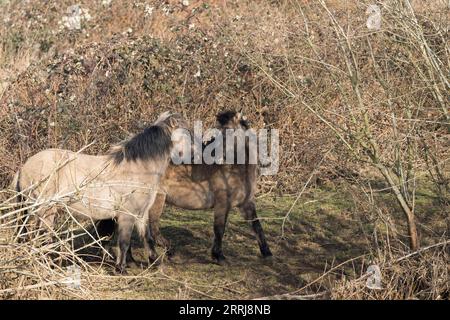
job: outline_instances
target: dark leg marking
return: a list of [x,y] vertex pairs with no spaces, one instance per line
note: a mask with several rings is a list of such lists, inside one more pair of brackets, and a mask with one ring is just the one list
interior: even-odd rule
[[259,245],[260,251],[263,257],[268,257],[272,256],[272,254],[268,244],[265,237],[263,229],[259,220],[256,213],[256,208],[254,202],[248,202],[243,205],[240,209],[245,219],[251,223],[252,229],[256,236]]
[[220,265],[225,259],[222,249],[222,241],[225,230],[228,215],[229,211],[229,205],[227,201],[219,201],[214,208],[214,241],[212,249],[212,256]]
[[125,273],[126,265],[126,259],[128,250],[129,250],[134,223],[134,218],[122,216],[120,216],[118,220],[118,236],[119,254],[116,263],[116,267],[117,271],[121,273]]

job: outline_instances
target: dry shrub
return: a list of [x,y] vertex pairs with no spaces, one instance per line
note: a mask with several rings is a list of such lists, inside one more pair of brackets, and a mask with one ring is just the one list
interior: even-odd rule
[[[30,201],[17,203],[18,194],[4,191],[1,195],[3,199],[0,205],[0,212],[4,213],[0,218],[0,252],[2,259],[0,259],[0,297],[5,298],[26,299],[35,298],[86,298],[90,295],[89,290],[90,277],[100,276],[102,272],[100,268],[94,264],[88,264],[85,256],[80,255],[83,249],[92,247],[100,243],[93,236],[88,234],[86,229],[81,229],[71,216],[65,217],[54,230],[37,230],[37,212],[45,210],[48,205],[54,205],[53,200],[38,204]],[[22,230],[21,241],[18,237],[18,229]],[[91,240],[85,243],[79,242],[87,239]],[[79,286],[77,282],[77,273],[79,273]],[[74,274],[71,268],[77,268]],[[57,203],[61,199],[53,199]],[[27,208],[29,214],[25,214]]]
[[[81,2],[81,7],[88,9],[92,19],[83,24],[82,30],[66,30],[58,25],[70,1],[35,4],[12,2],[2,14],[8,22],[2,30],[4,52],[12,53],[39,45],[40,60],[8,88],[0,102],[1,130],[6,132],[0,144],[9,159],[2,163],[0,174],[5,185],[18,164],[31,154],[45,147],[59,147],[77,149],[95,139],[98,144],[88,152],[103,152],[110,143],[138,130],[161,110],[170,109],[183,112],[190,119],[201,119],[208,125],[212,124],[215,112],[222,109],[244,109],[256,128],[278,128],[281,134],[280,173],[275,177],[265,177],[261,187],[285,192],[295,191],[327,151],[332,149],[320,171],[319,180],[351,176],[366,169],[350,157],[343,146],[335,143],[335,133],[304,106],[309,105],[335,124],[361,135],[349,119],[353,109],[357,118],[368,116],[372,133],[381,147],[380,160],[393,163],[416,147],[417,156],[413,160],[416,171],[429,170],[444,197],[447,183],[446,166],[447,135],[435,88],[446,99],[441,83],[433,85],[433,76],[441,74],[435,70],[430,74],[427,59],[417,48],[424,39],[438,60],[444,73],[448,65],[446,54],[448,47],[442,37],[445,27],[441,13],[443,3],[438,1],[431,7],[413,3],[419,26],[409,23],[403,12],[383,2],[383,32],[371,33],[365,26],[368,1],[350,5],[332,1],[328,2],[337,21],[348,34],[360,71],[361,101],[368,113],[357,106],[339,44],[329,18],[319,3],[310,1],[289,1],[278,3],[259,1],[204,4],[193,0],[188,8],[177,1],[151,1],[152,15],[146,15],[146,4],[113,2],[106,7],[97,2]],[[379,71],[390,89],[387,93],[378,82],[371,51],[377,62]],[[21,30],[22,40],[11,34],[12,30]],[[10,145],[18,145],[20,150],[11,151]],[[393,114],[398,124],[394,127],[392,123]],[[351,142],[354,136],[343,136]]]
[[[39,203],[31,201],[16,202],[18,194],[12,191],[3,190],[0,194],[1,199],[0,208],[0,299],[92,299],[128,297],[129,292],[123,289],[131,286],[136,294],[140,290],[140,285],[153,278],[157,272],[152,267],[136,271],[131,275],[123,275],[119,276],[115,273],[113,254],[103,246],[103,241],[107,238],[101,238],[94,227],[93,221],[79,221],[72,215],[70,210],[65,204],[67,200],[65,196],[57,197]],[[39,212],[55,205],[60,208],[53,230],[45,228],[38,229],[37,225]],[[22,230],[19,237],[18,229]]]
[[[355,176],[352,171],[361,173],[361,169],[371,169],[373,175],[383,179],[403,212],[408,223],[411,249],[416,250],[419,246],[419,241],[414,210],[418,179],[429,173],[425,179],[433,183],[442,203],[448,202],[449,197],[448,159],[449,116],[447,103],[450,86],[447,75],[449,70],[448,52],[449,48],[445,39],[446,29],[439,11],[424,11],[418,2],[414,7],[409,0],[380,1],[378,7],[383,27],[375,31],[366,27],[366,10],[371,3],[365,1],[341,8],[330,5],[328,1],[321,0],[302,6],[297,3],[298,18],[291,21],[302,21],[303,28],[292,31],[284,52],[256,53],[245,47],[245,42],[240,42],[239,47],[261,69],[276,88],[295,109],[289,116],[307,114],[314,115],[318,121],[314,138],[308,137],[305,141],[312,141],[321,136],[322,146],[327,145],[324,138],[334,134],[339,147],[330,146],[333,152],[326,163],[329,171],[345,172],[347,176]],[[296,144],[289,144],[285,142],[283,152],[290,152]],[[322,148],[316,148],[311,154],[324,153]],[[432,9],[445,8],[446,4],[442,2]],[[273,61],[277,61],[276,70],[269,64]],[[282,112],[287,111],[287,107],[283,106]],[[289,132],[296,132],[292,126]]]
[[[320,129],[320,123],[313,116],[302,111],[284,96],[252,59],[235,44],[235,36],[253,39],[245,45],[268,60],[266,65],[277,75],[286,74],[287,69],[283,58],[277,55],[289,41],[285,35],[289,24],[286,18],[280,20],[285,11],[275,5],[262,2],[260,6],[250,2],[246,4],[235,3],[221,8],[213,6],[208,10],[199,5],[192,22],[197,26],[189,30],[189,21],[180,18],[186,9],[179,9],[172,15],[182,22],[171,22],[173,34],[162,40],[146,36],[136,38],[127,34],[117,34],[111,38],[101,32],[105,26],[101,23],[91,30],[98,37],[103,37],[99,43],[85,40],[80,32],[58,31],[52,38],[53,48],[9,86],[1,100],[0,127],[5,134],[0,138],[0,150],[5,158],[0,169],[1,183],[4,187],[20,163],[36,151],[50,147],[77,149],[95,140],[96,144],[87,152],[93,153],[104,152],[113,143],[138,130],[155,118],[157,113],[167,109],[180,111],[191,120],[201,119],[207,127],[213,124],[215,115],[218,110],[243,108],[255,128],[277,128],[281,133],[280,172],[277,177],[265,177],[261,185],[265,190],[296,191],[296,186],[315,166],[324,153],[333,146],[329,133]],[[73,34],[76,40],[68,45],[78,45],[75,50],[62,50]],[[50,28],[50,22],[63,14],[58,8],[54,17],[43,24],[42,28]],[[130,14],[133,18],[141,21],[143,17]],[[277,42],[269,41],[270,36],[276,36]],[[31,14],[33,22],[38,14]],[[270,29],[275,22],[279,27]],[[214,21],[211,27],[206,21]],[[181,28],[175,33],[175,26]],[[330,173],[325,170],[324,177]]]
[[364,275],[356,279],[345,278],[334,283],[330,291],[330,298],[335,299],[374,299],[381,300],[412,299],[435,299],[444,300],[449,299],[450,288],[450,284],[448,280],[450,276],[448,263],[449,259],[449,253],[448,249],[449,241],[443,241],[439,246],[431,246],[423,249],[417,253],[399,252],[393,253],[389,250],[381,252],[371,263],[380,266],[381,276],[381,289],[371,289],[367,288],[366,283],[369,275]]
[[[380,1],[383,11],[383,30],[379,32],[368,31],[365,25],[367,7],[372,1],[347,2],[327,1],[333,17],[346,33],[358,67],[360,99],[355,94],[345,61],[352,53],[340,50],[344,38],[337,36],[330,17],[318,1],[235,1],[205,6],[202,1],[192,1],[187,9],[177,1],[149,1],[154,13],[146,16],[144,3],[114,2],[109,6],[102,6],[99,1],[80,1],[82,8],[88,8],[92,19],[84,23],[82,30],[67,31],[58,24],[71,2],[66,0],[43,2],[13,1],[0,11],[1,25],[0,89],[5,90],[0,99],[0,188],[5,188],[16,170],[29,156],[42,149],[54,147],[76,150],[95,140],[87,152],[94,154],[106,151],[110,145],[139,130],[154,119],[160,111],[171,110],[181,112],[190,120],[201,119],[207,127],[212,125],[217,111],[225,109],[244,109],[255,128],[275,128],[280,130],[280,171],[275,177],[262,177],[260,185],[264,191],[298,192],[313,170],[317,170],[313,183],[342,177],[359,186],[367,186],[381,176],[367,164],[367,151],[357,146],[356,151],[362,157],[357,162],[335,132],[318,115],[340,129],[341,137],[353,144],[359,137],[370,138],[359,124],[367,117],[369,131],[379,146],[378,160],[394,171],[398,183],[414,205],[416,185],[406,182],[422,180],[426,185],[433,183],[441,203],[448,202],[448,123],[442,101],[448,101],[448,44],[442,36],[448,33],[448,15],[442,14],[446,1],[413,2],[415,19],[403,6],[405,1]],[[375,292],[364,289],[365,280],[344,280],[335,287],[332,294],[334,298],[448,298],[448,267],[448,254],[443,246],[391,263],[406,253],[375,255],[385,277],[385,290]],[[55,248],[48,244],[39,250],[12,242],[8,239],[1,247],[7,260],[0,270],[7,276],[0,281],[1,289],[36,285],[48,281],[58,281],[66,276],[65,270],[48,259]],[[64,259],[88,269],[93,267],[80,262],[62,243],[59,249]],[[9,233],[13,224],[1,224],[0,236]],[[2,213],[11,209],[11,204],[2,203]],[[367,212],[379,205],[368,201]],[[59,286],[61,296],[67,294],[67,287]],[[37,287],[32,293],[38,296],[44,291]],[[388,213],[400,210],[393,204]],[[37,60],[23,72],[29,61]],[[18,251],[20,259],[13,260]]]

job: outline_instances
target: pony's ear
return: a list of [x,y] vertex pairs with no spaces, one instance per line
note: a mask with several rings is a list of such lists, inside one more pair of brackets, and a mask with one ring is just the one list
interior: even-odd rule
[[170,117],[168,122],[169,126],[173,128],[178,127],[187,127],[188,125],[187,121],[178,113],[172,113]]
[[170,111],[166,111],[162,113],[161,113],[155,122],[156,123],[154,124],[159,123],[166,120],[167,118],[171,116],[171,112]]
[[172,128],[176,127],[177,123],[177,121],[174,117],[170,117],[168,123],[171,128]]

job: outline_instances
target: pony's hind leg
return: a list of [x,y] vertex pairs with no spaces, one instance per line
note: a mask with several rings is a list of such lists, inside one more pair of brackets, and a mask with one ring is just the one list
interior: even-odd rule
[[158,192],[154,203],[150,209],[148,214],[150,231],[151,236],[158,245],[162,246],[170,257],[173,253],[172,249],[169,241],[161,235],[159,223],[164,207],[166,195]]
[[255,205],[253,201],[249,201],[239,207],[239,208],[244,219],[251,223],[252,229],[256,236],[259,245],[260,251],[263,257],[268,257],[272,256],[269,246],[267,242],[260,222],[258,218],[256,213],[256,209]]
[[147,227],[145,232],[144,241],[145,248],[149,255],[148,260],[149,258],[149,263],[152,264],[156,262],[158,258],[158,256],[155,245],[156,243],[155,239],[151,231],[150,227]]
[[24,203],[25,197],[21,193],[21,189],[19,181],[20,179],[20,169],[14,176],[13,180],[11,184],[11,189],[15,190],[17,194],[15,198],[16,205],[17,205],[14,209],[18,210],[22,209],[22,211],[18,211],[17,218],[17,224],[15,232],[15,239],[18,243],[22,243],[29,240],[28,229],[27,225],[28,225],[30,217],[28,210],[24,208]]
[[131,215],[127,214],[121,214],[118,219],[118,240],[119,254],[117,255],[116,266],[116,270],[122,274],[126,273],[126,263],[127,253],[130,247],[132,233],[135,221],[135,217]]

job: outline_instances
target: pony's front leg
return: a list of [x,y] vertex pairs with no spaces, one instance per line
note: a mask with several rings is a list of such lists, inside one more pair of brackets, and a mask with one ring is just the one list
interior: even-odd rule
[[[111,238],[116,231],[116,224],[115,220],[111,219],[108,219],[104,220],[100,220],[95,223],[95,226],[97,235],[100,239],[103,238]],[[136,265],[137,265],[137,263],[134,259],[132,255],[132,250],[131,245],[128,249],[126,259],[127,263],[132,263]],[[108,243],[111,241],[109,240],[102,240],[101,244],[104,248],[111,245]]]
[[131,215],[127,214],[121,214],[118,219],[118,238],[119,254],[117,255],[116,266],[116,270],[122,274],[126,273],[126,259],[128,250],[130,246],[132,233],[135,221],[135,217]]
[[214,241],[212,249],[212,257],[220,264],[224,263],[225,257],[222,250],[222,241],[224,233],[230,206],[227,195],[224,193],[216,195],[216,203],[214,207]]
[[251,223],[252,229],[256,236],[259,245],[260,251],[263,257],[268,257],[273,256],[268,245],[260,222],[258,218],[256,213],[256,209],[255,205],[253,201],[248,201],[250,202],[245,203],[241,206],[239,208],[244,219]]

